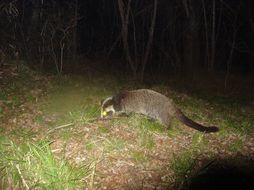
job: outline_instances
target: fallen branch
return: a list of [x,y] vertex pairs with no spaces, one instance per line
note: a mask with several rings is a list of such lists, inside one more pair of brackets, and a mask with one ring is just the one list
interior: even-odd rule
[[50,133],[55,131],[55,130],[67,127],[74,125],[74,123],[69,123],[67,124],[61,125],[49,130],[47,133],[49,134]]

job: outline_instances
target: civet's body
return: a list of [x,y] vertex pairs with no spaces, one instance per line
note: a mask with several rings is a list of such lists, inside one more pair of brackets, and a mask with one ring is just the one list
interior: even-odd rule
[[176,106],[173,102],[173,100],[159,93],[152,90],[146,89],[138,89],[140,90],[124,91],[111,97],[106,98],[102,103],[101,108],[101,117],[108,117],[106,116],[122,113],[127,113],[127,114],[132,112],[142,114],[147,116],[158,121],[163,125],[169,127],[173,117],[177,118],[180,121],[186,125],[199,131],[208,133],[211,132],[217,132],[219,128],[215,127],[206,127],[202,125],[195,122],[184,115]]

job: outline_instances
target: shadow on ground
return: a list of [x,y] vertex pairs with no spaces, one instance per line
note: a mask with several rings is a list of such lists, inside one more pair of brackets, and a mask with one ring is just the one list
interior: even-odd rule
[[211,190],[242,189],[252,189],[254,186],[254,160],[238,159],[236,161],[228,160],[218,161],[214,162],[208,167],[199,171],[197,175],[192,178],[188,183],[182,190]]

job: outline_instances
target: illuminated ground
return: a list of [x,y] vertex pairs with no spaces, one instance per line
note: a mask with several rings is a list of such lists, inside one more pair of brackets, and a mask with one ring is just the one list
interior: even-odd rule
[[[65,159],[76,166],[89,168],[89,174],[82,179],[83,188],[96,189],[171,189],[180,188],[189,184],[191,177],[199,174],[200,170],[220,161],[227,162],[237,161],[237,165],[246,164],[254,158],[253,104],[234,104],[213,100],[207,100],[186,94],[165,86],[150,86],[150,88],[158,90],[164,94],[172,96],[187,115],[202,123],[220,126],[220,132],[213,134],[202,134],[186,127],[175,120],[170,130],[163,129],[160,125],[141,116],[135,115],[103,121],[97,119],[100,113],[99,107],[100,100],[127,86],[131,87],[123,83],[116,82],[116,79],[105,76],[99,78],[93,77],[71,75],[58,77],[41,75],[27,71],[20,71],[15,68],[7,68],[1,84],[2,93],[0,101],[1,135],[7,137],[15,143],[20,144],[24,142],[46,140],[51,142],[50,147],[57,160]],[[19,185],[30,184],[25,175]],[[11,180],[7,186],[14,187],[15,182]],[[242,164],[242,159],[248,160]]]

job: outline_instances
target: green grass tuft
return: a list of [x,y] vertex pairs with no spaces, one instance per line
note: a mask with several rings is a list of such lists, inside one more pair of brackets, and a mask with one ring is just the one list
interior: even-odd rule
[[146,148],[147,149],[151,149],[155,147],[155,144],[151,130],[155,130],[154,125],[152,122],[150,122],[144,121],[146,122],[142,122],[142,124],[140,128],[138,137],[140,137],[137,140],[140,147]]
[[108,139],[105,138],[104,145],[105,151],[120,151],[124,149],[126,145],[126,141],[122,139],[118,138],[114,138]]
[[84,123],[88,123],[92,121],[98,117],[100,113],[100,109],[98,105],[88,105],[90,106],[86,106],[82,111],[83,115],[82,116],[82,120]]
[[164,125],[163,127],[158,121],[156,121],[145,117],[141,119],[141,124],[140,124],[142,131],[145,128],[149,130],[149,131],[156,132],[161,132],[165,131]]
[[200,149],[205,148],[208,142],[206,139],[204,134],[199,132],[197,132],[193,135],[192,140],[192,148],[195,149]]
[[84,186],[83,178],[87,176],[89,172],[88,168],[84,167],[77,167],[71,164],[64,159],[56,159],[52,152],[49,142],[29,143],[18,145],[13,142],[6,139],[1,138],[0,151],[1,184],[1,189],[5,189],[7,186],[12,188],[25,189],[50,189],[78,189]]
[[190,149],[190,151],[185,151],[174,156],[173,161],[170,166],[174,173],[174,178],[176,185],[181,185],[183,184],[185,180],[189,178],[191,174],[191,171],[193,171],[193,169],[196,163],[194,157],[193,153]]
[[233,143],[228,145],[228,149],[233,152],[240,152],[244,146],[244,144],[242,140],[240,139],[237,140]]
[[134,151],[131,155],[132,158],[137,162],[145,162],[149,159],[148,158],[143,151]]

